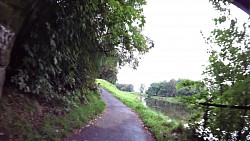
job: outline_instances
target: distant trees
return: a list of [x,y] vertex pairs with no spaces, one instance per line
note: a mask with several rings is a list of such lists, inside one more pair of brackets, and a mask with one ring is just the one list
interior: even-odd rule
[[199,92],[200,91],[196,89],[197,85],[199,82],[187,79],[182,79],[174,80],[176,79],[171,79],[169,82],[165,81],[159,82],[155,82],[151,84],[150,85],[146,92],[146,94],[150,95],[151,96],[160,96],[167,97],[184,96],[190,96]]
[[171,79],[167,84],[167,91],[168,95],[173,96],[171,97],[176,96],[176,88],[175,87],[178,82],[174,79]]
[[141,84],[139,89],[141,93],[144,93],[146,86],[145,84]]
[[146,92],[146,94],[150,95],[151,96],[155,96],[160,95],[164,96],[167,92],[165,88],[167,87],[167,83],[168,82],[164,81],[162,82],[156,83],[158,82],[151,83]]
[[134,90],[134,86],[131,84],[122,84],[116,83],[115,85],[118,89],[122,91],[133,92]]
[[182,79],[174,80],[176,79],[171,79],[171,80],[167,82],[168,81],[155,82],[151,83],[147,90],[146,89],[146,94],[148,94],[150,96],[158,96],[167,97],[184,96],[191,96],[207,90],[207,89],[203,82],[201,81],[195,81],[188,79]]
[[194,81],[187,79],[182,79],[181,81],[180,79],[176,86],[176,95],[181,96],[190,96],[194,94],[196,94],[202,91],[204,87],[202,87],[204,86],[200,84],[202,83],[198,81]]

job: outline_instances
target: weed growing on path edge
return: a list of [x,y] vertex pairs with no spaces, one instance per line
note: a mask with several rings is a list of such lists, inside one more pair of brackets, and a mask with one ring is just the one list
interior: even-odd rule
[[193,137],[189,136],[191,135],[189,131],[183,127],[183,123],[181,121],[173,120],[170,119],[166,116],[160,113],[145,107],[137,98],[136,96],[130,93],[121,91],[117,89],[114,85],[106,81],[101,79],[97,79],[96,82],[97,83],[102,87],[108,91],[137,113],[140,117],[144,123],[154,135],[157,141],[176,140],[189,140]]

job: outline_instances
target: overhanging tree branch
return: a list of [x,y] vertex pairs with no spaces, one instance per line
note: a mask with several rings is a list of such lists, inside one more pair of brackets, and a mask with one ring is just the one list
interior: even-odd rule
[[250,110],[250,105],[243,106],[239,106],[233,105],[235,106],[229,105],[222,105],[218,104],[204,103],[199,103],[199,105],[208,106],[218,107],[223,108],[238,109],[246,110]]

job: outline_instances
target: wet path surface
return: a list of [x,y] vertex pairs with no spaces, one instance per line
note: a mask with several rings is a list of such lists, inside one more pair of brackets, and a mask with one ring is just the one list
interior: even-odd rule
[[68,138],[67,140],[74,141],[155,141],[153,137],[150,135],[148,131],[144,129],[143,124],[136,114],[133,112],[126,106],[105,90],[101,89],[102,92],[101,96],[106,104],[107,107],[106,110],[101,117],[88,127],[86,127],[78,134]]

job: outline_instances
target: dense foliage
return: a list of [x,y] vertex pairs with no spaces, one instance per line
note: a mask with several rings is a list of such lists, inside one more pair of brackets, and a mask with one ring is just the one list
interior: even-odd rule
[[197,94],[205,89],[205,87],[203,83],[199,81],[193,81],[188,79],[184,79],[180,81],[176,84],[176,91],[178,96],[190,96],[196,94]]
[[134,90],[134,86],[131,84],[122,84],[116,83],[115,85],[117,88],[118,89],[122,91],[133,92]]
[[117,59],[111,58],[106,57],[105,60],[104,58],[100,66],[100,72],[98,78],[106,80],[113,84],[115,84],[117,80],[118,67],[117,66]]
[[140,93],[144,93],[145,89],[146,89],[146,85],[144,84],[140,84],[140,88],[139,89]]
[[200,110],[202,114],[198,114],[194,117],[195,121],[191,124],[196,130],[199,136],[206,140],[215,140],[213,139],[222,140],[250,140],[250,111],[250,79],[249,74],[250,70],[250,47],[249,28],[250,26],[248,22],[243,24],[238,22],[237,18],[233,17],[228,9],[229,4],[226,2],[224,3],[214,3],[216,8],[221,12],[220,17],[214,19],[216,25],[210,36],[206,37],[206,43],[212,47],[208,50],[210,55],[209,60],[209,64],[204,72],[205,79],[202,87],[204,88],[200,93],[186,99],[196,110]]
[[[135,67],[138,65],[138,60],[139,56],[147,52],[153,45],[152,41],[140,34],[145,22],[142,6],[146,4],[145,0],[128,1],[106,0],[108,1],[98,0],[77,0],[73,1],[61,0],[57,1],[47,0],[39,4],[38,7],[47,7],[42,10],[36,11],[35,15],[31,15],[35,20],[31,23],[27,20],[29,26],[28,30],[19,33],[17,37],[17,42],[14,47],[12,55],[12,61],[8,71],[8,79],[11,83],[16,85],[25,92],[35,94],[45,100],[52,100],[53,102],[62,101],[69,103],[74,99],[84,100],[84,92],[95,89],[94,81],[98,76],[109,79],[113,82],[116,81],[117,65],[123,65],[128,63]],[[108,72],[112,72],[111,76],[107,76]]]
[[176,80],[172,79],[173,80],[168,81],[170,82],[164,81],[157,83],[155,82],[151,84],[150,85],[146,92],[146,94],[150,95],[159,96],[175,96],[175,90],[176,92],[175,86],[177,82]]

